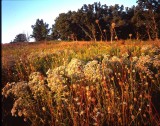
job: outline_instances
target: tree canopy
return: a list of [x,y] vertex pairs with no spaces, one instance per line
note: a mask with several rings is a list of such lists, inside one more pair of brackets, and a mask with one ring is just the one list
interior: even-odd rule
[[47,39],[48,35],[50,31],[51,30],[47,27],[50,26],[48,24],[43,22],[43,19],[39,20],[41,19],[37,19],[36,23],[34,23],[36,24],[31,26],[33,30],[33,32],[31,36],[33,39],[34,37],[36,41],[41,41]]
[[28,40],[28,39],[26,35],[27,34],[21,33],[17,35],[16,34],[15,40],[14,38],[13,42],[27,42]]
[[137,0],[137,5],[130,8],[129,7],[125,7],[122,5],[117,4],[109,6],[105,4],[103,5],[102,6],[100,2],[95,2],[92,4],[87,4],[89,5],[84,4],[81,8],[76,11],[69,11],[66,13],[62,13],[55,19],[55,23],[52,26],[51,35],[49,35],[48,34],[50,30],[48,27],[48,24],[44,23],[43,20],[41,20],[37,19],[36,24],[32,25],[33,31],[33,35],[32,35],[36,40],[37,41],[44,40],[49,36],[51,36],[49,38],[54,40],[59,38],[63,40],[83,40],[106,41],[114,39],[127,39],[129,38],[147,40],[156,40],[160,38],[160,2],[157,0]]

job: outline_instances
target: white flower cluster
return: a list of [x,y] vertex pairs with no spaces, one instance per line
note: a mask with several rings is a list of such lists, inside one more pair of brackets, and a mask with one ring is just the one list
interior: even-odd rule
[[139,57],[136,56],[132,57],[132,61],[135,62],[139,61],[138,60],[138,58]]
[[127,58],[129,56],[128,52],[126,52],[122,54],[122,57]]
[[159,55],[155,55],[154,58],[153,62],[153,66],[159,69],[160,67],[160,53]]
[[67,79],[66,77],[65,79],[65,72],[66,74],[65,70],[65,66],[62,66],[58,67],[52,70],[50,68],[47,72],[47,79],[48,87],[50,87],[50,89],[54,92],[62,88],[61,86],[66,83]]
[[69,83],[78,83],[84,81],[84,80],[87,81],[94,83],[98,81],[101,81],[103,76],[107,76],[113,72],[109,67],[108,69],[108,64],[111,62],[107,59],[102,61],[104,62],[102,63],[100,63],[96,60],[90,61],[87,63],[86,64],[82,61],[78,59],[74,58],[73,58],[67,66],[61,66],[52,70],[48,70],[47,75],[47,79],[48,85],[52,90],[56,90],[57,89],[59,85],[68,84],[69,80],[72,81]]
[[114,57],[111,57],[110,61],[115,62],[121,62],[121,59],[116,56],[112,56]]
[[151,47],[153,48],[149,49],[149,53],[156,55],[156,54],[160,54],[160,48],[159,48],[155,46],[156,47]]
[[149,54],[156,55],[160,53],[160,48],[156,46],[150,45],[144,45],[141,49],[141,53],[144,54]]
[[85,78],[89,81],[90,81],[94,83],[97,81],[102,80],[102,74],[103,76],[102,71],[102,67],[98,62],[97,60],[94,60],[89,62],[84,66],[84,70]]
[[83,70],[84,68],[84,64],[81,60],[74,58],[73,58],[69,64],[68,63],[66,70],[68,78],[69,77],[72,79],[76,79],[78,82],[78,80],[83,78],[84,76]]
[[145,55],[147,56],[140,56],[138,62],[137,60],[136,66],[140,68],[140,66],[146,66],[146,67],[150,65],[151,65],[151,64],[153,60],[149,55]]
[[39,83],[37,84],[43,84],[44,82],[43,78],[42,80],[43,76],[40,72],[34,72],[30,74],[29,78],[29,82],[35,84]]
[[142,47],[141,50],[143,52],[148,52],[152,47],[153,49],[152,45],[146,45]]
[[6,85],[2,90],[2,96],[3,94],[6,98],[7,97],[11,94],[15,96],[16,97],[22,97],[26,95],[29,95],[29,88],[27,82],[21,81],[23,82],[16,82],[18,83],[13,82],[11,83],[7,83]]
[[45,80],[46,82],[46,78],[39,72],[34,72],[30,74],[29,79],[28,85],[31,91],[34,98],[36,99],[44,95],[45,94],[47,94],[44,92],[48,90],[47,87]]
[[20,97],[16,100],[15,101],[13,105],[13,109],[12,107],[11,112],[12,116],[17,116],[18,114],[19,117],[23,116],[28,118],[29,117],[34,114],[32,111],[33,110],[28,109],[32,104],[33,106],[33,103],[30,98],[30,102],[28,99],[25,99],[21,97]]
[[155,64],[157,70],[158,66],[157,68],[157,63],[159,63],[159,59],[158,61],[155,57],[155,59],[152,57],[148,55],[145,56],[140,56],[135,65],[135,69],[136,68],[144,73],[145,73],[149,76],[152,77],[153,73],[154,74],[152,70],[152,66],[153,68]]

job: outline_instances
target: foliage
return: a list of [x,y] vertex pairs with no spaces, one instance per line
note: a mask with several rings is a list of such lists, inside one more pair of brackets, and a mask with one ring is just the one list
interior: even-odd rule
[[15,40],[14,38],[13,42],[25,42],[29,41],[29,40],[26,35],[27,34],[20,34],[16,35]]
[[37,19],[36,23],[34,23],[36,24],[31,26],[33,30],[33,32],[31,36],[31,37],[35,38],[36,41],[41,41],[47,39],[47,37],[49,33],[50,29],[47,27],[49,26],[46,22],[45,24],[41,18],[41,20]]
[[[31,26],[33,30],[31,37],[35,38],[36,41],[49,40],[58,40],[58,39],[70,41],[84,40],[86,41],[90,40],[95,41],[106,41],[110,40],[112,43],[112,40],[125,39],[131,38],[129,35],[132,33],[132,39],[143,40],[158,40],[160,37],[160,8],[160,3],[156,0],[137,0],[137,5],[129,8],[122,5],[117,4],[109,6],[105,4],[103,5],[99,2],[95,2],[92,4],[84,4],[81,8],[76,11],[69,11],[66,13],[60,13],[58,17],[55,19],[55,23],[52,26],[50,35],[50,28],[48,28],[48,24],[44,23],[42,19],[41,20],[37,19],[36,24]],[[114,23],[114,29],[112,26]]]
[[159,21],[158,21],[160,17],[159,12],[160,3],[158,1],[154,0],[148,1],[150,0],[138,0],[137,2],[138,4],[135,9],[135,13],[132,19],[133,19],[133,23],[135,23],[137,35],[137,38],[139,38],[141,34],[141,38],[145,38],[150,39],[148,40],[154,39],[158,40],[159,36],[158,34],[159,34],[158,28],[159,26]]
[[[125,9],[123,5],[120,5],[116,4],[113,6],[107,6],[106,4],[102,5],[101,4],[96,2],[92,4],[87,4],[89,5],[84,4],[81,8],[76,11],[70,11],[66,13],[62,13],[56,18],[54,26],[54,32],[56,33],[58,32],[59,37],[63,40],[69,40],[72,34],[76,38],[71,40],[92,40],[96,41],[103,40],[103,41],[108,40],[117,39],[127,39],[129,34],[132,34],[132,38],[147,40],[147,39],[151,40],[152,39],[158,39],[160,34],[159,33],[160,21],[159,23],[160,17],[159,9],[160,5],[159,2],[155,0],[138,0],[137,2],[137,6],[133,6],[130,8],[126,7]],[[115,24],[115,29],[116,33],[114,33],[113,35],[111,26],[114,22]],[[105,32],[101,32],[104,31],[105,29]],[[98,21],[98,23],[95,22]]]

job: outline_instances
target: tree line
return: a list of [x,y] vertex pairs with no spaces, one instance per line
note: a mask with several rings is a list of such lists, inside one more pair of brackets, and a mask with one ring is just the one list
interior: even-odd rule
[[126,39],[130,38],[140,40],[138,39],[145,40],[158,40],[160,37],[160,0],[137,0],[137,5],[130,8],[122,5],[115,4],[114,6],[108,6],[105,4],[103,5],[99,2],[95,2],[92,4],[87,4],[89,5],[84,4],[81,8],[76,11],[69,11],[66,13],[62,13],[56,18],[54,23],[51,28],[48,27],[49,25],[41,19],[37,19],[36,23],[31,26],[33,30],[31,37],[35,38],[36,41],[51,40],[55,40],[59,39],[64,40],[74,40],[72,41],[80,40],[91,41],[89,40],[96,41],[109,41],[121,39]]

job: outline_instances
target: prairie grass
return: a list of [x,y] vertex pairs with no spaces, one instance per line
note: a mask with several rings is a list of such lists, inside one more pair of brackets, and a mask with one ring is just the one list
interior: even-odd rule
[[86,126],[125,125],[160,125],[160,100],[157,99],[160,95],[160,47],[159,42],[138,42],[133,40],[129,40],[122,43],[119,41],[110,43],[108,42],[64,42],[30,43],[22,45],[2,45],[2,77],[3,83],[2,95],[6,97],[14,98],[13,106],[11,110],[10,109],[12,116],[18,116],[22,117],[33,126],[38,125],[53,125],[58,126],[62,125],[75,126]]

